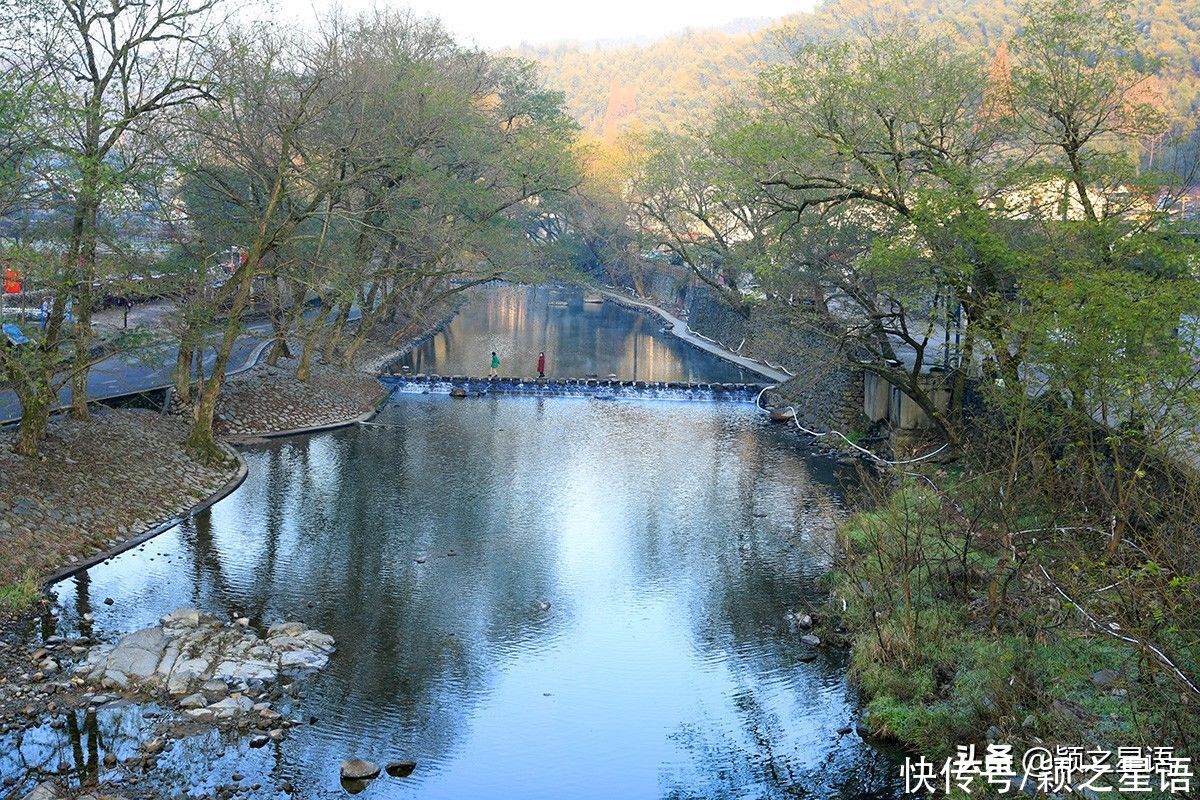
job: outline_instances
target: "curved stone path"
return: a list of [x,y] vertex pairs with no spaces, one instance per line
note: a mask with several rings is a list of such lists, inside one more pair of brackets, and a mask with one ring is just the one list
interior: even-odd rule
[[651,302],[632,297],[607,289],[600,289],[601,294],[622,305],[631,306],[654,313],[671,324],[670,333],[692,345],[744,368],[769,378],[776,383],[784,383],[794,376],[757,360],[742,356],[695,332],[688,326],[687,321],[676,316]]

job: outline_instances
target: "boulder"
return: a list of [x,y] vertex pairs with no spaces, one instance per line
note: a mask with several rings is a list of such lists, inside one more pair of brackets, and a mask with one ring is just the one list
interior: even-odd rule
[[168,641],[167,636],[161,628],[150,628],[125,635],[118,640],[117,644],[107,656],[105,674],[122,674],[129,677],[146,678],[154,673]]
[[36,785],[29,793],[24,796],[23,800],[57,800],[67,796],[61,785],[52,780],[47,780]]
[[379,766],[373,762],[357,758],[351,758],[341,762],[340,769],[341,779],[350,781],[361,780],[369,780],[378,777],[381,771]]
[[409,760],[388,763],[385,768],[386,773],[392,777],[401,778],[409,776],[415,770],[416,762]]
[[194,693],[180,700],[180,706],[185,709],[192,709],[205,707],[209,704],[209,700],[203,693]]
[[177,662],[169,674],[167,685],[168,693],[175,697],[190,694],[194,689],[206,677],[210,665],[208,659],[194,658]]
[[801,637],[802,642],[811,646],[819,646],[821,642],[820,638],[815,635],[811,634],[807,634]]
[[250,698],[243,696],[231,696],[208,706],[206,710],[212,713],[212,715],[219,719],[227,719],[251,711],[253,707],[253,703]]
[[144,688],[188,699],[187,712],[195,718],[222,717],[241,712],[242,702],[222,703],[230,687],[256,690],[277,680],[282,670],[323,669],[335,647],[333,637],[294,621],[272,625],[265,640],[254,629],[235,623],[227,624],[194,609],[180,609],[162,618],[161,625],[122,636],[115,645],[96,645],[76,671],[88,680],[112,688]]
[[266,643],[278,656],[281,669],[286,670],[309,669],[322,669],[328,662],[329,655],[336,649],[333,638],[327,634],[307,628],[299,623],[290,623],[286,625],[275,625],[269,629]]
[[204,681],[201,685],[199,691],[203,693],[208,697],[210,701],[215,701],[220,699],[228,693],[228,687],[225,681],[213,678]]
[[202,622],[213,621],[213,618],[193,608],[182,608],[174,611],[160,619],[160,624],[165,627],[195,628],[199,626]]

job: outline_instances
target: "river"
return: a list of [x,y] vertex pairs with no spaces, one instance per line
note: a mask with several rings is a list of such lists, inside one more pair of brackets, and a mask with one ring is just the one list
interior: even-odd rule
[[[845,729],[856,714],[844,651],[802,644],[783,615],[820,599],[840,506],[831,465],[806,453],[798,440],[749,404],[517,397],[467,398],[397,393],[370,425],[248,448],[249,478],[232,496],[148,543],[57,584],[61,633],[81,629],[103,638],[153,624],[174,607],[195,606],[226,618],[247,615],[255,625],[296,618],[334,635],[339,647],[328,669],[307,679],[301,709],[316,722],[292,730],[283,742],[259,749],[215,733],[185,738],[164,756],[137,790],[209,792],[236,770],[263,787],[242,797],[275,797],[286,778],[304,798],[344,797],[337,766],[346,756],[417,762],[412,776],[376,779],[363,798],[658,798],[899,797],[895,763]],[[736,380],[739,371],[658,331],[649,317],[608,304],[591,310],[544,289],[502,287],[479,291],[458,318],[411,357],[417,371],[468,372],[494,349],[516,361],[544,349],[558,370],[654,380]],[[0,738],[0,775],[19,773],[24,763],[72,758],[67,733],[47,728]],[[104,710],[100,722],[105,746],[127,754],[154,724],[144,706]]]

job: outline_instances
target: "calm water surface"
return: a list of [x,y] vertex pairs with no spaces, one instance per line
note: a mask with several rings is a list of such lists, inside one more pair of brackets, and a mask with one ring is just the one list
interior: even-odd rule
[[472,291],[470,303],[440,332],[400,361],[414,372],[482,376],[488,375],[491,351],[496,351],[501,359],[500,375],[535,376],[539,351],[547,354],[547,377],[572,378],[615,376],[623,380],[728,382],[761,381],[763,376],[745,370],[661,332],[662,321],[656,316],[634,312],[613,302],[584,303],[582,290],[570,288],[511,286],[486,286]]
[[[82,626],[103,637],[149,625],[174,608],[193,605],[226,617],[247,614],[255,624],[298,618],[332,634],[340,646],[327,670],[307,679],[299,713],[319,719],[260,751],[214,733],[183,740],[151,775],[151,787],[208,791],[236,769],[264,786],[249,796],[278,797],[278,783],[290,779],[300,797],[344,797],[337,766],[347,756],[418,762],[408,779],[379,778],[360,796],[370,798],[734,798],[898,796],[894,765],[852,734],[838,735],[855,715],[842,652],[805,647],[783,615],[822,594],[816,580],[827,566],[832,524],[839,513],[834,482],[822,461],[806,458],[795,439],[749,406],[551,398],[396,395],[371,425],[247,450],[251,476],[237,492],[199,516],[144,545],[56,586],[65,630]],[[0,773],[16,774],[23,760],[73,758],[66,735],[46,730],[21,741],[0,737]],[[106,710],[98,722],[104,746],[128,752],[151,725],[141,708]],[[627,311],[630,328],[644,318]]]

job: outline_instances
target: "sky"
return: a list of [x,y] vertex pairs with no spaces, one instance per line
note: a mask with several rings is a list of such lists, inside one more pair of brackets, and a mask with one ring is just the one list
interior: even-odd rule
[[438,16],[462,43],[495,49],[527,43],[540,44],[562,41],[589,42],[599,40],[656,38],[688,28],[718,27],[738,19],[773,18],[811,9],[816,0],[742,0],[732,4],[725,0],[570,0],[555,2],[544,0],[381,0],[276,0],[273,4],[285,18],[312,18],[336,4],[347,11],[355,11],[376,4],[406,6],[423,15]]

